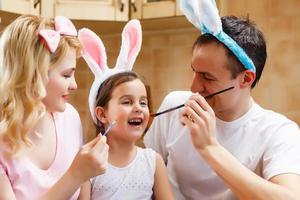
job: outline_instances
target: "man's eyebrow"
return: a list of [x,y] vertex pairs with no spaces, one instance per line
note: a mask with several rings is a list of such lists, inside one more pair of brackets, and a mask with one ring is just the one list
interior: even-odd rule
[[192,65],[191,64],[191,68],[193,72],[198,73],[202,75],[206,75],[210,76],[214,78],[216,78],[216,76],[209,72],[199,72],[194,69]]

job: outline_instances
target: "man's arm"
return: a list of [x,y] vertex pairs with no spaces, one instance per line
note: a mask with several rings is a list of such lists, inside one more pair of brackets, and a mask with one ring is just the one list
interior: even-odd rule
[[228,151],[218,143],[215,136],[216,126],[216,121],[214,112],[202,96],[196,95],[191,97],[189,101],[185,104],[187,105],[183,110],[181,117],[181,122],[189,128],[192,141],[194,146],[201,156],[228,186],[236,195],[240,199],[253,199],[292,200],[300,199],[300,193],[297,187],[300,185],[300,176],[292,173],[280,173],[280,175],[275,175],[268,180],[264,179],[253,172],[243,165]]
[[236,194],[239,199],[256,199],[285,200],[295,200],[300,199],[299,184],[300,186],[300,176],[295,174],[284,174],[278,175],[272,178],[268,181],[257,175],[253,172],[244,166],[233,156],[229,153],[226,149],[219,145],[210,146],[202,150],[199,150],[199,152],[206,161],[221,178],[225,181],[232,191]]

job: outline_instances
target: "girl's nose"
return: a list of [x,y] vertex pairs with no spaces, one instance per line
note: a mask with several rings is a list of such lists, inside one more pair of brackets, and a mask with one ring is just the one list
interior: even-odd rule
[[134,106],[133,111],[137,113],[142,113],[142,108],[140,104],[139,103],[135,103]]

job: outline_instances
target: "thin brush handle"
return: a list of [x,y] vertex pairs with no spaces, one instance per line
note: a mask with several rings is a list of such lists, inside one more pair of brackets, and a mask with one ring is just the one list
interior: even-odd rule
[[108,127],[105,131],[102,136],[106,136],[111,129],[116,123],[116,121],[113,121]]
[[[168,112],[178,109],[185,106],[183,105],[185,104],[180,104],[182,105],[179,105],[175,107],[172,107],[172,108],[156,113],[150,115],[153,117],[155,117]],[[234,88],[233,86],[228,88],[227,88],[223,90],[210,94],[203,98],[208,99],[214,96],[227,91],[232,89]]]

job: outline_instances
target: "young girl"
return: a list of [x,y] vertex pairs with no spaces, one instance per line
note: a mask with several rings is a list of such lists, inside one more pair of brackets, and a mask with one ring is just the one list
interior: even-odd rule
[[91,177],[104,173],[108,154],[108,147],[105,141],[105,137],[98,137],[81,148],[82,138],[82,129],[78,113],[67,101],[70,95],[77,87],[74,76],[77,58],[81,49],[81,45],[77,37],[77,32],[71,21],[61,15],[52,20],[44,19],[34,16],[26,15],[18,18],[5,29],[1,37],[0,54],[0,176],[0,199],[75,199],[79,198],[79,188],[86,189],[88,181]]
[[113,125],[113,126],[107,134],[107,141],[110,148],[108,162],[109,162],[107,170],[105,174],[98,176],[92,180],[91,198],[94,200],[110,199],[111,200],[128,199],[133,200],[148,199],[152,199],[153,195],[157,199],[173,199],[166,172],[165,165],[161,157],[157,153],[150,149],[144,149],[140,148],[135,145],[136,141],[141,137],[146,128],[149,118],[149,113],[146,89],[143,83],[136,73],[130,71],[140,49],[141,43],[141,28],[138,20],[131,20],[125,27],[122,34],[122,44],[116,67],[112,69],[108,68],[106,62],[106,53],[102,42],[95,34],[87,29],[79,30],[79,37],[84,47],[85,52],[83,56],[96,77],[90,91],[89,100],[90,110],[98,131],[103,132]]

